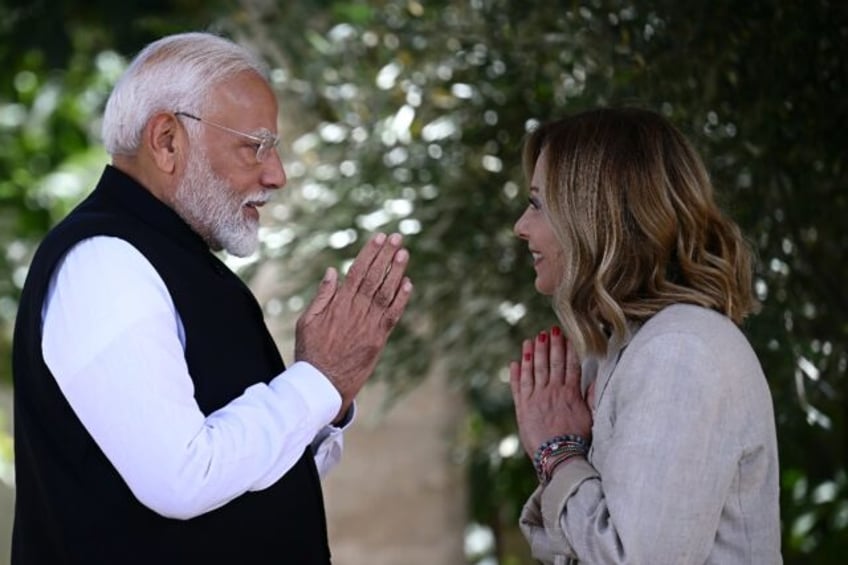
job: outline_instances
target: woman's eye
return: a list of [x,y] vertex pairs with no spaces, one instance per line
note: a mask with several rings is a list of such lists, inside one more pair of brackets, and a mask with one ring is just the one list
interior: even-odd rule
[[528,197],[529,206],[534,209],[538,211],[541,207],[541,204],[538,199],[534,197],[530,197],[529,199]]

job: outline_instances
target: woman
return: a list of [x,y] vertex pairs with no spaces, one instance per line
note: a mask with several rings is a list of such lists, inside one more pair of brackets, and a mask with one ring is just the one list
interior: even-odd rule
[[546,563],[635,564],[780,564],[778,460],[772,400],[759,361],[737,325],[757,306],[751,290],[751,254],[736,225],[718,210],[705,166],[688,141],[661,115],[640,109],[599,109],[544,125],[530,133],[524,149],[524,171],[532,176],[529,206],[514,226],[516,234],[527,242],[534,259],[536,290],[551,297],[561,325],[523,342],[520,360],[509,365],[521,443],[535,465],[541,483],[522,511],[521,526],[535,557]]

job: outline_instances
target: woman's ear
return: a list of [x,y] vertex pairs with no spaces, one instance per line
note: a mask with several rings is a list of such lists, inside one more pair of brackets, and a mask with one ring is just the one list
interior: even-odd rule
[[142,142],[142,148],[150,154],[151,159],[161,171],[167,174],[172,174],[176,170],[179,153],[185,153],[187,142],[184,129],[179,126],[178,119],[171,113],[160,113],[155,115],[149,120],[144,132]]

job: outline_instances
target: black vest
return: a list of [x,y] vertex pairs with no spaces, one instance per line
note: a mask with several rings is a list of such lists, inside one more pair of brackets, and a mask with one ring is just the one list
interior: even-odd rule
[[207,415],[230,402],[252,384],[269,381],[285,367],[264,322],[262,310],[245,284],[218,259],[180,217],[131,178],[108,166],[94,192],[46,236],[34,257],[21,298],[14,335],[13,360],[15,406],[16,500],[12,564],[142,564],[185,563],[326,565],[330,561],[320,483],[310,448],[287,474],[268,489],[243,495],[220,508],[188,521],[164,518],[139,503],[82,425],[60,391],[41,354],[41,312],[51,274],[67,250],[82,239],[98,235],[117,236],[132,244],[149,260],[164,281],[185,327],[185,355],[199,407]]

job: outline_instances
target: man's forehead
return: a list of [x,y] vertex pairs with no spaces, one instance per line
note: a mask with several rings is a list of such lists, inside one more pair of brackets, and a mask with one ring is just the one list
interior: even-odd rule
[[209,89],[207,103],[209,108],[226,112],[241,112],[249,110],[251,114],[272,113],[276,117],[277,109],[277,99],[268,82],[260,75],[252,73],[253,77],[240,74],[223,81]]

